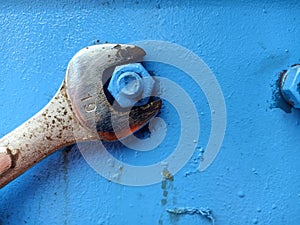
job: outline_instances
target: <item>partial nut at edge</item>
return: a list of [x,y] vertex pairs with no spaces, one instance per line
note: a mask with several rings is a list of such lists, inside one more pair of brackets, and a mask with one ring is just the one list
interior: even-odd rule
[[294,65],[288,70],[282,74],[281,82],[280,87],[281,93],[284,98],[289,104],[295,108],[296,108],[300,109],[300,65]]
[[0,175],[7,171],[7,170],[11,168],[12,164],[12,161],[10,156],[6,153],[4,153],[0,152]]

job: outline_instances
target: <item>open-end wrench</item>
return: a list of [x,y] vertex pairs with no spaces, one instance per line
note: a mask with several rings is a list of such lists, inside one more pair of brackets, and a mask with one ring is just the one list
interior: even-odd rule
[[[0,188],[8,183],[20,175],[33,165],[62,147],[79,142],[84,142],[94,140],[114,141],[121,137],[126,137],[143,126],[158,113],[162,104],[161,100],[151,100],[148,104],[130,109],[119,109],[113,106],[109,100],[104,87],[108,81],[115,67],[119,65],[142,61],[145,53],[142,49],[136,46],[115,44],[104,44],[87,47],[78,52],[69,63],[67,70],[65,79],[57,93],[44,109],[10,133],[0,139]],[[112,119],[117,120],[117,128],[112,126]]]

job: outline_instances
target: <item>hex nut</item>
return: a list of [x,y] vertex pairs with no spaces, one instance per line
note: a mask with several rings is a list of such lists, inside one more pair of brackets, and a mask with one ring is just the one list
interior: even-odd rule
[[288,71],[284,73],[281,82],[281,87],[280,87],[282,95],[287,102],[295,108],[300,108],[300,65],[293,65]]
[[138,106],[147,104],[151,95],[154,85],[155,81],[141,63],[134,63],[132,64],[128,64],[116,67],[113,73],[110,81],[108,86],[108,90],[120,106],[124,108],[129,108],[133,106]]

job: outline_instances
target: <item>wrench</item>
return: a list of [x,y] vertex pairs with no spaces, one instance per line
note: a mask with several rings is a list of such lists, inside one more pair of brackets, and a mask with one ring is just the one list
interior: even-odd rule
[[[160,110],[162,103],[160,99],[152,100],[145,105],[128,109],[122,109],[115,107],[109,99],[112,97],[106,92],[105,87],[115,67],[124,64],[133,63],[141,61],[146,53],[141,48],[132,45],[108,44],[103,44],[88,47],[79,51],[72,59],[69,63],[64,81],[58,91],[49,103],[38,113],[23,124],[11,132],[0,139],[0,189],[23,173],[32,166],[57,150],[63,147],[79,142],[85,142],[95,140],[114,141],[120,138],[126,137],[139,129],[149,122]],[[112,125],[117,123],[117,127]]]

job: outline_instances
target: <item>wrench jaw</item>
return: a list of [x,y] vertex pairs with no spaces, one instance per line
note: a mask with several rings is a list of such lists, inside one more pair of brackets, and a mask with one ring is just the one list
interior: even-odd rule
[[[137,131],[146,125],[152,119],[158,114],[162,106],[162,100],[160,99],[156,99],[158,100],[151,101],[147,104],[136,108],[133,108],[130,112],[130,121],[129,119],[130,129],[131,133],[129,133],[129,135]],[[124,136],[120,138],[122,138],[128,136],[128,135]]]
[[115,141],[126,137],[132,134],[140,129],[148,123],[151,119],[157,115],[162,105],[162,101],[159,99],[151,101],[145,105],[137,107],[134,107],[130,110],[126,112],[120,112],[113,109],[109,114],[102,118],[102,120],[98,120],[97,129],[98,134],[101,139],[107,141]]
[[113,70],[117,66],[130,63],[141,62],[145,54],[144,50],[136,46],[119,44],[105,44],[99,45],[91,46],[80,51],[76,54],[70,62],[68,67],[65,81],[67,96],[70,100],[70,107],[82,126],[92,131],[97,131],[100,140],[113,141],[126,137],[139,129],[149,122],[159,111],[162,104],[161,100],[151,100],[148,104],[130,109],[120,110],[116,110],[109,101],[106,95],[105,85],[109,80]]

